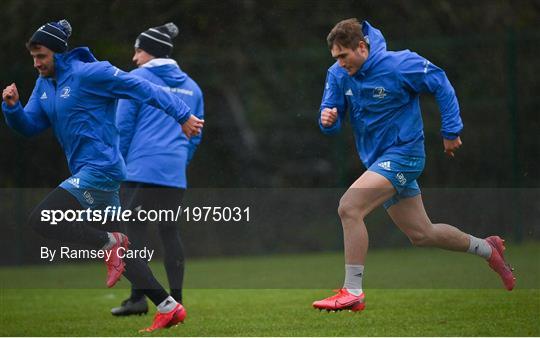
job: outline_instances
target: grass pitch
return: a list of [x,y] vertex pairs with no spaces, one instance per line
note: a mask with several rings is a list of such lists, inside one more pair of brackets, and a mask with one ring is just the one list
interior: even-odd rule
[[[341,253],[310,254],[262,257],[206,259],[189,260],[186,272],[185,305],[189,315],[184,325],[144,336],[433,336],[540,336],[540,243],[528,243],[520,246],[508,245],[508,258],[516,268],[518,283],[514,291],[506,292],[497,277],[483,261],[474,256],[426,249],[372,250],[367,261],[365,285],[367,309],[360,313],[326,313],[311,309],[311,301],[331,295],[331,287],[339,287],[343,277],[343,258]],[[0,336],[139,336],[138,329],[150,326],[152,315],[121,318],[113,318],[108,311],[126,297],[128,284],[124,280],[114,289],[104,288],[104,265],[92,264],[62,264],[0,269],[1,291]],[[152,266],[161,281],[166,281],[161,264],[153,261]]]

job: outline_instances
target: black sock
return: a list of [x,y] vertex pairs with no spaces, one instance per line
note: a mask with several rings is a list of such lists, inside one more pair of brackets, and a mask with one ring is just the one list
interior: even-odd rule
[[134,301],[138,301],[139,300],[145,296],[145,294],[144,290],[138,289],[136,289],[132,286],[131,292],[130,299]]
[[140,258],[129,259],[125,258],[126,268],[124,275],[131,283],[134,288],[140,292],[142,291],[155,305],[159,304],[169,296],[169,295],[156,279],[146,262]]
[[184,252],[179,232],[178,225],[173,223],[163,223],[159,225],[159,231],[164,250],[164,264],[166,271],[171,292],[171,295],[177,302],[182,303],[182,292],[184,273]]

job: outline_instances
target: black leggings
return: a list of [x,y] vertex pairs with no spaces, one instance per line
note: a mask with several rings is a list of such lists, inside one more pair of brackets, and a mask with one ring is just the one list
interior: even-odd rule
[[[71,243],[84,245],[97,249],[101,249],[108,241],[108,236],[107,231],[119,231],[119,226],[115,224],[109,223],[103,226],[108,230],[99,229],[86,222],[76,222],[60,221],[55,225],[40,221],[42,210],[78,210],[83,209],[75,197],[63,188],[58,187],[47,195],[41,202],[32,212],[29,218],[29,225],[42,236],[49,239],[53,239],[65,243]],[[123,258],[126,265],[126,270],[124,274],[128,280],[150,298],[154,304],[158,304],[168,297],[167,293],[155,278],[145,261],[139,258]]]
[[[121,195],[121,199],[123,208],[132,210],[139,207],[146,211],[153,210],[176,210],[182,201],[184,189],[167,187],[139,182],[126,182],[122,184]],[[157,223],[160,237],[164,251],[164,264],[167,275],[172,297],[182,304],[182,291],[184,275],[184,250],[180,235],[180,229],[176,222],[170,220]],[[148,222],[130,222],[125,224],[126,228],[126,232],[134,249],[141,249],[147,245],[147,234]],[[143,294],[134,284],[132,288],[131,298],[135,300],[142,298]]]

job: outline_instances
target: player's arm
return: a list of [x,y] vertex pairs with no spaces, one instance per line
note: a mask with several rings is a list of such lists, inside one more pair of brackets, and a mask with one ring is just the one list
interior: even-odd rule
[[120,140],[120,150],[123,157],[127,159],[128,152],[135,132],[139,112],[141,108],[142,104],[136,100],[120,99],[117,106],[117,127],[119,132]]
[[443,138],[443,143],[445,151],[449,156],[454,156],[454,152],[462,145],[459,135],[464,127],[460,115],[460,110],[455,91],[443,70],[436,66],[426,59],[415,53],[410,53],[410,55],[400,66],[399,73],[405,87],[411,91],[418,93],[430,93],[434,95],[439,107],[441,115],[441,134]]
[[[187,163],[189,164],[193,157],[196,150],[202,139],[202,130],[198,135],[194,136],[189,139],[189,147],[188,152]],[[191,111],[195,116],[201,120],[204,120],[204,98],[202,93],[199,88],[196,92],[198,93],[198,98],[196,107]]]
[[204,122],[190,113],[190,109],[181,99],[162,88],[153,84],[150,82],[139,77],[125,72],[107,62],[102,62],[95,64],[83,75],[89,84],[92,84],[93,90],[98,90],[100,95],[107,96],[113,98],[133,99],[142,103],[150,105],[159,109],[171,116],[182,125],[182,131],[189,137],[199,134]]
[[13,84],[4,88],[2,96],[2,108],[7,125],[21,134],[28,137],[38,134],[50,127],[50,122],[46,114],[42,109],[40,105],[36,87],[35,87],[27,104],[24,108],[20,102],[17,88],[14,82]]
[[338,132],[341,128],[342,119],[344,119],[347,106],[343,91],[338,84],[334,75],[328,70],[326,81],[319,113],[318,123],[321,130],[324,134],[333,134]]

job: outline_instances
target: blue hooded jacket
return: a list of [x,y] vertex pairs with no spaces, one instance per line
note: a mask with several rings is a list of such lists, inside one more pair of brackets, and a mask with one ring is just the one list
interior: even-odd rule
[[82,171],[105,176],[118,182],[125,178],[126,171],[125,164],[119,149],[119,138],[115,123],[117,98],[135,99],[162,109],[180,123],[184,123],[190,116],[190,109],[182,100],[145,80],[122,71],[109,63],[97,61],[88,48],[80,47],[65,53],[54,53],[55,71],[55,78],[39,77],[29,100],[24,109],[20,102],[10,108],[4,101],[2,107],[8,125],[25,136],[31,136],[39,133],[51,126],[59,142],[65,153],[70,171],[74,175]]
[[[186,168],[201,140],[201,134],[188,139],[174,119],[164,114],[156,108],[134,100],[120,100],[117,109],[117,124],[120,134],[120,149],[126,161],[127,169],[127,181],[148,183],[185,189],[187,187]],[[191,108],[191,113],[202,120],[204,116],[204,106],[202,90],[187,74],[182,71],[174,60],[157,58],[148,62],[141,67],[131,71],[131,74],[139,76],[152,82],[179,96]]]
[[329,68],[327,75],[320,111],[326,108],[338,108],[338,119],[331,127],[322,126],[319,113],[319,125],[323,133],[332,134],[339,131],[348,109],[358,152],[363,163],[367,168],[384,154],[395,154],[421,157],[425,157],[423,126],[419,101],[419,94],[428,92],[434,95],[440,110],[442,123],[441,134],[446,139],[455,139],[463,128],[457,99],[454,90],[444,72],[429,61],[415,53],[408,50],[394,52],[386,50],[386,42],[381,32],[365,21],[362,24],[362,29],[370,48],[368,58],[359,70],[351,77],[337,62]]

